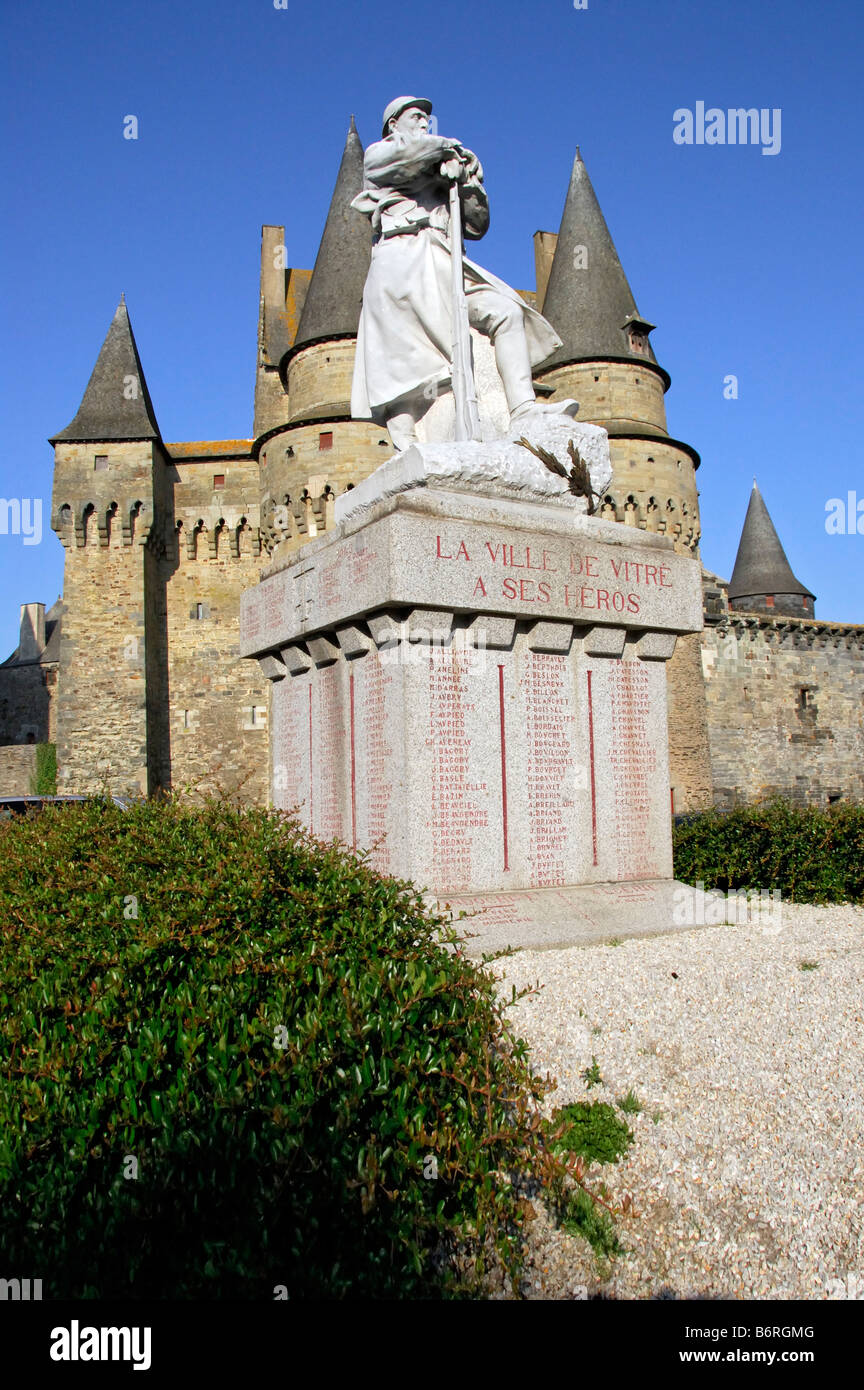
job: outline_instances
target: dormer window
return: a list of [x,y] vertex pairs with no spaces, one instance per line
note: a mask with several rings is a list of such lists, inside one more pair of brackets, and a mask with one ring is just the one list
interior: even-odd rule
[[647,357],[650,351],[649,335],[655,325],[635,314],[628,317],[622,327],[627,336],[630,351],[635,354]]

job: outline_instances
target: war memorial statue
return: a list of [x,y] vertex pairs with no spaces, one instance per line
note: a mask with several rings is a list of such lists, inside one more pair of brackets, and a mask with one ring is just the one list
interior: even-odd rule
[[[505,283],[463,255],[461,231],[466,238],[481,239],[489,225],[488,202],[479,158],[455,139],[429,133],[430,100],[404,95],[390,102],[383,114],[382,139],[365,150],[363,190],[351,206],[372,219],[373,245],[358,332],[351,406],[353,416],[385,422],[395,447],[400,450],[417,441],[416,426],[440,391],[450,385],[452,365],[459,369],[457,342],[461,326],[455,320],[453,257],[461,257],[464,297],[468,323],[491,340],[512,423],[539,412],[576,414],[575,401],[537,404],[531,370],[561,346],[561,339],[543,316]],[[471,378],[470,352],[462,370]],[[455,392],[464,384],[454,381]]]
[[[275,806],[298,811],[312,833],[369,853],[375,867],[425,887],[435,899],[472,912],[478,950],[509,944],[547,946],[613,934],[636,913],[647,931],[674,926],[665,667],[681,634],[701,629],[702,603],[699,563],[675,552],[672,539],[597,517],[595,502],[612,479],[608,432],[577,420],[575,400],[536,401],[531,370],[560,345],[554,326],[504,283],[462,255],[462,233],[477,239],[489,224],[480,161],[461,142],[428,132],[429,101],[403,96],[385,108],[382,138],[365,152],[363,187],[350,206],[371,218],[374,238],[362,305],[353,381],[352,413],[386,423],[396,452],[335,501],[333,526],[242,596],[241,648],[273,682],[271,713],[271,795]],[[486,336],[491,341],[498,381],[485,386],[507,402],[495,430],[482,429],[471,352]],[[438,439],[423,435],[424,415],[452,385],[453,427]]]

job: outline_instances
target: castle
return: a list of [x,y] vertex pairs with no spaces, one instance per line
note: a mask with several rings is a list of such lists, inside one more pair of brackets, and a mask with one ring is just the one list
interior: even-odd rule
[[[51,441],[55,450],[52,525],[66,551],[62,603],[23,605],[19,647],[0,667],[0,795],[30,792],[36,743],[56,743],[59,792],[154,793],[162,788],[220,791],[260,805],[268,799],[268,679],[238,652],[239,595],[333,524],[335,497],[364,478],[393,452],[387,432],[371,420],[351,419],[349,400],[360,305],[371,249],[370,222],[349,208],[362,183],[363,149],[352,120],[313,271],[287,266],[283,226],[264,226],[262,235],[258,343],[252,438],[171,444],[162,439],[125,304],[121,299],[76,415]],[[816,621],[813,594],[794,577],[755,483],[732,579],[704,573],[704,632],[680,639],[668,671],[672,808],[681,811],[781,793],[805,803],[864,797],[864,627]],[[608,430],[614,481],[600,511],[603,518],[668,535],[678,551],[698,556],[700,533],[696,449],[668,434],[664,398],[671,381],[651,347],[652,323],[640,316],[580,154],[576,156],[559,231],[535,233],[536,290],[521,292],[553,325],[564,344],[534,374],[537,397],[580,401],[579,417]]]

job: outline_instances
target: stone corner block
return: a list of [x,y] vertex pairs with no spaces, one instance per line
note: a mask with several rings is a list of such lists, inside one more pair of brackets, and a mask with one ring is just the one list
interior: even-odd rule
[[452,611],[415,608],[407,616],[403,625],[403,632],[411,643],[425,643],[430,644],[434,642],[438,645],[449,644],[454,616]]
[[602,656],[615,658],[622,656],[627,631],[623,628],[603,626],[596,626],[586,632],[583,639],[583,651],[586,656],[598,657]]
[[333,663],[340,657],[341,653],[340,645],[327,636],[321,634],[307,639],[306,646],[313,661],[317,667]]
[[365,655],[376,645],[365,625],[347,623],[339,625],[336,629],[336,637],[343,655],[349,659]]
[[491,650],[511,650],[515,641],[516,619],[499,616],[480,614],[472,620],[466,629],[466,641],[476,646],[481,646]]
[[258,665],[263,675],[270,681],[276,681],[284,679],[288,674],[286,666],[282,660],[273,655],[266,655],[258,659]]
[[280,656],[290,675],[294,676],[306,673],[313,664],[312,659],[305,647],[300,644],[290,644],[281,650]]
[[673,655],[676,647],[677,637],[675,633],[661,632],[647,632],[640,637],[634,648],[635,655],[642,660],[659,661],[668,661]]
[[531,651],[542,653],[557,654],[565,654],[569,652],[573,636],[573,622],[544,621],[536,623],[528,634],[528,646]]
[[368,617],[366,621],[373,639],[378,647],[395,645],[404,637],[403,620],[403,615],[390,611],[384,611]]

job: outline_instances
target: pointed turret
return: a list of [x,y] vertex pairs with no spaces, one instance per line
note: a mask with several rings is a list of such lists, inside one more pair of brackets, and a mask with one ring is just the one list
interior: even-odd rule
[[128,315],[125,299],[122,295],[98,357],[76,416],[68,427],[48,442],[124,441],[161,438]]
[[639,317],[636,304],[580,153],[577,149],[542,311],[564,343],[543,365],[542,370],[562,363],[590,359],[656,361],[647,336],[653,326]]
[[730,608],[753,612],[772,612],[778,615],[804,617],[813,616],[815,596],[795,577],[755,479],[728,591]]
[[334,191],[293,349],[294,353],[303,346],[324,339],[332,340],[357,335],[362,296],[371,256],[371,225],[369,219],[349,206],[362,189],[364,151],[352,116]]

